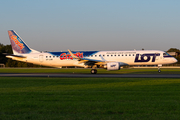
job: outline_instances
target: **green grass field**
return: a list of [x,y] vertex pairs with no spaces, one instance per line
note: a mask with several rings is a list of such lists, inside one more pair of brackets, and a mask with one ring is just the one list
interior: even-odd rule
[[30,78],[20,77],[22,78],[14,77],[0,77],[0,120],[8,120],[35,119],[40,120],[42,119],[47,120],[54,119],[59,120],[63,119],[68,120],[108,120],[131,119],[145,119],[149,120],[170,119],[180,119],[180,79],[151,78]]
[[[48,68],[39,69],[35,68],[36,69],[30,68],[1,68],[0,71],[0,73],[85,73],[89,74],[91,70],[92,69],[82,69],[84,68],[80,69],[81,68],[75,69],[64,69]],[[97,75],[98,74],[159,74],[157,71],[159,70],[156,68],[140,68],[136,69],[135,67],[135,69],[131,68],[126,68],[124,69],[123,69],[115,71],[108,71],[105,69],[97,69],[98,71]],[[180,69],[176,68],[172,69],[173,68],[161,68],[161,72],[162,71],[160,74],[180,74]]]

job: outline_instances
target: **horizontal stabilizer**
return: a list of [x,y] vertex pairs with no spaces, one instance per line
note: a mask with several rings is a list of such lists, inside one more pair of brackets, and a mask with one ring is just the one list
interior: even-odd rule
[[26,57],[21,55],[17,55],[4,53],[3,54],[7,56],[5,57],[15,57],[22,58],[26,58]]

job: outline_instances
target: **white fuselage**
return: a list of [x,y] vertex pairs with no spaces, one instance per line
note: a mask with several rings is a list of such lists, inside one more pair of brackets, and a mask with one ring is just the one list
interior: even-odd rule
[[[177,60],[173,57],[171,56],[166,54],[165,52],[157,50],[144,50],[138,51],[134,50],[136,51],[81,51],[73,52],[74,55],[76,55],[81,58],[90,59],[100,61],[103,59],[107,61],[114,62],[120,62],[121,64],[121,66],[126,65],[156,65],[169,64],[177,62]],[[20,54],[22,55],[26,57],[27,58],[22,58],[12,57],[12,59],[35,64],[41,65],[54,67],[71,66],[78,66],[85,67],[89,66],[84,63],[86,62],[80,62],[76,59],[72,58],[71,55],[67,52],[50,52],[48,53],[38,53]]]

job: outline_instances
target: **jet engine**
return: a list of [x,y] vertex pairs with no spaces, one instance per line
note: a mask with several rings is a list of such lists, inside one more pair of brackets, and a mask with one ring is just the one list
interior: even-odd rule
[[107,63],[107,70],[120,70],[120,66],[121,67],[119,62],[110,62],[112,63]]

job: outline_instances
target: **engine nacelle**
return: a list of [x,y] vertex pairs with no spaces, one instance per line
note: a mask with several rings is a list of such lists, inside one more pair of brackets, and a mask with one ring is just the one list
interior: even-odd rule
[[110,62],[112,63],[107,63],[107,70],[120,70],[120,66],[121,68],[120,63],[116,62]]

